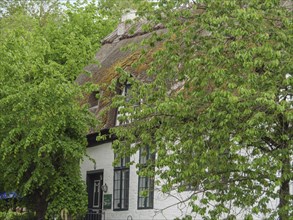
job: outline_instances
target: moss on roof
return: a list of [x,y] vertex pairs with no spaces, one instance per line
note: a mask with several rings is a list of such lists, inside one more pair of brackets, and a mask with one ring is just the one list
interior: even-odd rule
[[[79,76],[77,80],[76,80],[78,84],[84,84],[88,82],[99,85],[101,98],[100,99],[97,106],[93,106],[98,102],[93,99],[93,94],[85,94],[84,99],[80,101],[82,105],[87,103],[94,108],[91,109],[101,123],[98,129],[106,129],[115,126],[116,116],[116,109],[111,109],[110,106],[113,95],[108,88],[112,81],[120,76],[119,75],[116,68],[120,68],[131,73],[133,76],[142,81],[146,81],[147,77],[145,73],[153,58],[153,53],[158,50],[159,50],[163,43],[159,44],[147,50],[144,62],[134,66],[134,65],[142,56],[141,52],[142,46],[140,45],[142,41],[149,38],[152,33],[148,33],[142,32],[141,25],[137,25],[140,29],[133,34],[124,34],[124,36],[128,36],[115,41],[104,41],[104,43],[96,55],[96,57],[100,64],[100,66],[96,65],[91,65],[85,68],[91,73],[91,76],[83,75]],[[138,44],[137,50],[123,49],[130,44]],[[162,27],[157,27],[153,30],[159,34],[167,31]],[[105,39],[112,38],[116,35],[117,29]]]

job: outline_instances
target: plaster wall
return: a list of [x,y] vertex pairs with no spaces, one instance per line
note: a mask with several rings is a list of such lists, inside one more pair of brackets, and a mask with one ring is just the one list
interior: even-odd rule
[[[110,220],[121,220],[125,219],[129,220],[148,219],[173,219],[177,217],[182,217],[191,212],[191,210],[187,208],[187,204],[183,203],[177,204],[180,200],[183,200],[189,196],[192,192],[188,192],[179,194],[175,192],[170,194],[163,194],[158,187],[155,188],[154,195],[154,209],[137,209],[138,187],[138,176],[136,173],[136,169],[135,165],[130,166],[129,199],[129,209],[126,211],[113,211],[113,203],[111,209],[104,210],[105,212],[105,219]],[[106,183],[108,187],[108,191],[104,194],[113,194],[113,168],[112,164],[114,159],[114,155],[113,151],[111,147],[111,143],[106,143],[93,147],[87,148],[87,154],[96,161],[96,166],[92,161],[87,158],[86,157],[81,165],[82,178],[86,181],[86,175],[88,171],[99,170],[104,170],[104,183]],[[133,156],[133,159],[136,161],[140,160],[138,154]]]
[[[188,191],[181,193],[177,193],[175,190],[167,194],[162,193],[159,186],[155,186],[154,197],[154,209],[137,209],[138,187],[138,176],[136,173],[136,169],[135,165],[130,165],[129,198],[129,209],[125,211],[113,211],[113,196],[112,199],[112,208],[110,209],[104,210],[105,214],[105,219],[110,220],[141,220],[154,219],[158,220],[165,219],[172,220],[176,218],[176,217],[181,218],[187,215],[192,215],[194,219],[202,219],[191,212],[191,210],[188,206],[187,198],[191,195],[192,191]],[[100,145],[88,148],[87,149],[87,154],[96,161],[96,165],[89,159],[86,157],[81,165],[82,178],[86,181],[86,175],[88,171],[103,170],[104,176],[104,182],[108,187],[108,191],[104,194],[113,194],[113,176],[114,172],[112,164],[114,160],[114,154],[112,148],[112,143],[105,143]],[[232,211],[233,207],[230,212],[238,213],[237,219],[244,219],[244,213],[239,215],[239,208]],[[278,205],[278,200],[273,200],[268,205],[274,208]],[[139,156],[137,152],[131,159],[137,162],[139,161]],[[254,216],[255,219],[262,219],[266,216]],[[290,194],[293,194],[292,181],[290,187]]]

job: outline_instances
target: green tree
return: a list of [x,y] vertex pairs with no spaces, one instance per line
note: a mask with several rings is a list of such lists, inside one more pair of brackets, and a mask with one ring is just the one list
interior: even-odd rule
[[77,1],[73,4],[67,3],[61,6],[60,1],[3,1],[1,7],[3,11],[0,21],[0,130],[0,165],[6,169],[1,169],[1,177],[3,181],[5,190],[15,191],[27,201],[27,206],[36,211],[38,219],[44,219],[46,215],[50,220],[55,216],[60,216],[60,210],[66,208],[71,215],[82,214],[86,209],[87,198],[84,183],[81,179],[79,166],[82,159],[85,155],[86,135],[90,127],[95,125],[94,117],[89,113],[86,106],[81,106],[79,102],[86,87],[79,87],[74,80],[93,59],[96,52],[100,46],[100,40],[116,26],[117,17],[106,16],[101,7],[95,2],[90,3]]
[[[292,118],[292,87],[292,6],[291,2],[250,0],[237,1],[221,0],[183,1],[162,1],[144,2],[138,12],[150,20],[150,25],[161,23],[168,29],[168,33],[163,36],[154,35],[148,40],[149,48],[158,51],[153,54],[153,59],[146,73],[153,81],[149,83],[143,83],[125,71],[121,71],[120,84],[127,80],[132,83],[131,100],[118,95],[113,100],[113,107],[123,106],[120,110],[120,120],[131,123],[112,129],[119,139],[114,142],[114,150],[121,156],[135,154],[141,147],[149,146],[152,152],[156,152],[156,160],[154,164],[142,169],[142,175],[158,176],[157,181],[165,192],[171,191],[175,186],[180,191],[184,191],[188,185],[195,189],[190,201],[200,201],[189,203],[194,211],[203,216],[215,219],[233,214],[230,207],[245,209],[246,213],[257,214],[261,213],[272,218],[277,216],[284,220],[292,216],[292,197],[289,193],[289,185],[292,180]],[[276,198],[277,207],[270,207],[268,202]],[[147,55],[138,62],[146,62]],[[163,38],[164,42],[160,44],[155,42]]]

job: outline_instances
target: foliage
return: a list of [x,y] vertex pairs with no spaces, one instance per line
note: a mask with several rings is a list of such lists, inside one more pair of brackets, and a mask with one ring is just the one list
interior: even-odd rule
[[7,211],[9,212],[0,212],[0,220],[32,220],[36,219],[33,213],[19,213],[11,211]]
[[192,220],[192,216],[188,215],[182,218],[183,219],[177,218],[173,219],[175,220]]
[[[114,142],[114,151],[122,156],[135,154],[142,146],[149,146],[152,152],[156,152],[155,170],[149,165],[143,173],[159,177],[157,181],[165,192],[171,191],[175,187],[181,192],[191,185],[195,190],[190,200],[193,211],[207,218],[217,219],[234,214],[239,211],[256,215],[260,214],[273,218],[278,215],[282,219],[288,219],[292,214],[292,197],[289,193],[289,185],[292,180],[292,124],[292,34],[291,9],[285,8],[282,1],[249,1],[207,0],[190,2],[182,0],[163,1],[143,2],[139,14],[149,19],[150,26],[159,23],[168,28],[168,33],[163,37],[156,34],[148,40],[149,48],[155,46],[157,40],[164,38],[163,47],[154,54],[154,59],[146,74],[154,81],[144,84],[123,70],[119,82],[123,84],[127,80],[132,83],[131,101],[118,94],[113,100],[113,107],[120,107],[121,121],[128,124],[112,129],[119,139]],[[275,199],[277,206],[269,206],[270,202]]]
[[136,10],[140,9],[138,8],[140,4],[139,3],[137,0],[114,0],[110,1],[106,0],[101,0],[99,1],[103,9],[104,10],[108,12],[106,13],[114,14],[118,15],[120,18],[123,13],[128,11],[129,10]]
[[53,13],[51,12],[56,13],[56,11],[60,11],[60,1],[58,0],[35,1],[33,1],[35,0],[2,0],[0,3],[0,15],[5,17],[16,13],[21,11],[25,11],[27,13],[31,16],[36,17],[40,19],[44,18],[47,15]]
[[4,200],[0,200],[0,212],[2,212],[6,210],[7,208],[6,202]]
[[[62,6],[59,1],[16,1],[4,1],[6,8],[0,20],[1,35],[0,40],[0,144],[1,166],[5,167],[1,176],[4,184],[4,189],[8,191],[15,191],[27,201],[27,206],[36,211],[39,219],[43,219],[45,214],[50,218],[62,209],[67,208],[70,214],[83,213],[86,209],[86,193],[84,183],[81,179],[79,165],[85,154],[86,140],[86,134],[95,123],[93,116],[89,113],[86,106],[81,106],[78,100],[82,98],[83,88],[77,85],[74,80],[92,60],[100,45],[100,40],[114,28],[117,21],[116,17],[106,17],[98,4],[77,1],[73,4],[68,3]],[[45,5],[48,10],[44,11]]]

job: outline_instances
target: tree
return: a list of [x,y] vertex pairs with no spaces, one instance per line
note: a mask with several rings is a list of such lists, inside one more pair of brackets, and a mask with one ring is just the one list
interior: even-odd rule
[[85,155],[86,135],[90,128],[96,124],[93,116],[89,113],[86,106],[81,106],[79,102],[86,87],[79,87],[74,80],[93,59],[100,45],[100,40],[116,26],[117,17],[106,17],[99,5],[94,2],[89,3],[77,1],[72,4],[68,3],[62,6],[59,1],[7,1],[0,7],[4,11],[0,20],[1,35],[0,40],[0,143],[1,167],[5,167],[1,174],[5,190],[15,191],[27,201],[27,206],[36,211],[38,219],[60,217],[60,210],[66,208],[71,215],[82,214],[86,209],[87,198],[84,183],[81,179],[79,164]]
[[[242,209],[248,213],[245,218],[250,219],[252,214],[262,214],[271,218],[288,219],[292,214],[292,196],[289,192],[289,185],[292,180],[292,118],[292,21],[292,5],[282,1],[239,1],[213,0],[193,1],[165,1],[143,2],[142,7],[138,12],[149,19],[150,26],[161,23],[169,30],[163,37],[156,34],[148,41],[149,49],[156,50],[146,74],[154,80],[149,83],[143,83],[127,72],[121,71],[120,84],[127,80],[132,83],[131,100],[125,100],[125,97],[117,95],[113,100],[113,107],[123,106],[120,110],[120,120],[130,123],[112,130],[118,138],[114,143],[115,152],[122,156],[135,154],[141,147],[148,146],[156,155],[156,161],[142,170],[141,175],[155,175],[164,192],[169,192],[176,187],[181,192],[191,185],[195,191],[190,199],[193,210],[206,218],[216,219],[233,214],[231,207]],[[267,204],[273,199],[278,205],[271,207]],[[146,62],[146,56],[137,62]],[[163,43],[155,43],[163,38]],[[146,51],[145,45],[142,54]]]

